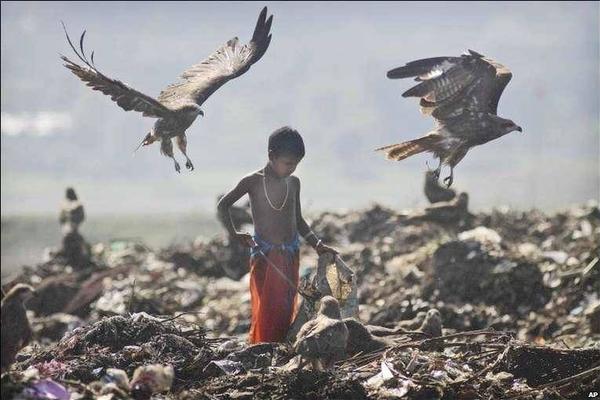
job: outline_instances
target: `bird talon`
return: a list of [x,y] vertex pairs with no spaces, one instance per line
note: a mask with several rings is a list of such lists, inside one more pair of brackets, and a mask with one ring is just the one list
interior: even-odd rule
[[432,173],[436,179],[439,179],[440,174],[441,170],[441,161],[440,164],[436,169],[432,169],[427,160],[426,163],[426,164],[428,171]]
[[175,163],[175,169],[177,173],[180,173],[180,165],[177,163]]
[[188,160],[185,165],[187,169],[190,169],[188,170],[193,171],[194,169],[194,167],[191,161],[189,160]]
[[449,177],[444,178],[444,183],[446,183],[448,189],[452,184],[453,182],[453,177],[451,176],[447,176]]

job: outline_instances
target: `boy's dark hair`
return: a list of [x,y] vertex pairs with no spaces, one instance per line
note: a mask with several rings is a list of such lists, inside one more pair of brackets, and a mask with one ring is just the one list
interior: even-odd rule
[[269,136],[268,145],[268,150],[273,152],[274,157],[278,157],[284,154],[290,154],[299,158],[303,158],[305,154],[305,149],[303,140],[300,134],[292,128],[288,126],[283,127],[278,129]]

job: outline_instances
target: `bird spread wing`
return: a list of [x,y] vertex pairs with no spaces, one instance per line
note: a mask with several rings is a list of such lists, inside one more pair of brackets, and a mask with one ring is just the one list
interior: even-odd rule
[[65,56],[61,54],[61,59],[65,62],[64,66],[83,81],[94,90],[97,90],[108,96],[124,110],[128,111],[132,110],[140,112],[145,116],[156,118],[168,117],[173,112],[155,99],[132,88],[120,81],[109,77],[98,71],[94,64],[94,52],[91,53],[91,60],[88,60],[83,47],[83,43],[85,32],[81,35],[80,42],[80,52],[77,51],[70,39],[65,28],[65,32],[69,44],[79,59],[83,62],[83,66],[76,63]]
[[217,90],[228,81],[245,73],[256,62],[261,58],[266,51],[271,41],[270,29],[273,18],[272,14],[267,20],[267,8],[265,7],[260,13],[251,42],[241,46],[237,37],[230,40],[205,60],[187,69],[181,76],[182,81],[169,86],[160,93],[158,100],[162,103],[172,108],[191,102],[201,105]]
[[469,49],[469,53],[458,57],[438,57],[413,61],[401,67],[392,70],[387,73],[388,78],[395,79],[414,77],[420,83],[403,93],[403,97],[420,97],[421,111],[425,114],[430,114],[442,124],[447,120],[462,116],[475,116],[481,113],[487,113],[496,114],[499,99],[504,89],[512,77],[511,70],[496,62],[487,58],[476,52]]

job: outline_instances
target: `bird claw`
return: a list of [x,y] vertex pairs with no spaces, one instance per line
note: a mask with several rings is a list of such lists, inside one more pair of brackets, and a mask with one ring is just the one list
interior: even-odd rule
[[175,169],[177,173],[180,173],[180,167],[179,163],[175,162]]
[[453,176],[451,175],[443,179],[444,183],[446,183],[448,189],[452,184],[453,182]]
[[439,179],[440,174],[441,170],[441,166],[435,169],[432,169],[430,166],[428,161],[426,161],[426,165],[429,172],[432,172],[436,179]]
[[191,161],[191,160],[188,159],[185,165],[187,169],[190,169],[188,170],[193,171],[194,169],[194,167]]

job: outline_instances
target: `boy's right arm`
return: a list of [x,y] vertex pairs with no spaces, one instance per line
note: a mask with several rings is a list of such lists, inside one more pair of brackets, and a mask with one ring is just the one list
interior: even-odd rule
[[237,232],[230,215],[230,207],[242,197],[250,191],[252,175],[243,178],[234,188],[221,198],[217,206],[218,215],[219,219],[223,224],[227,230],[230,236],[236,238],[246,245],[250,245],[248,239],[252,240],[250,234]]

